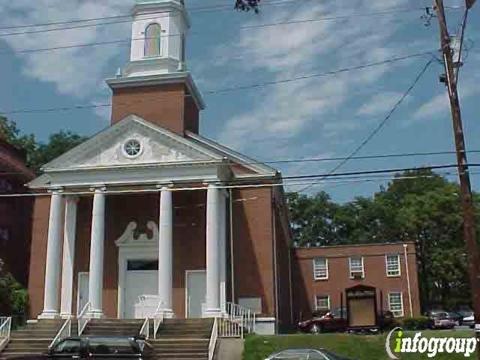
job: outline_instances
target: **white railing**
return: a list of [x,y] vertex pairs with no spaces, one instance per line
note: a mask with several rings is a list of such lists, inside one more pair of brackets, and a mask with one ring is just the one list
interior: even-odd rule
[[148,317],[146,317],[141,329],[140,330],[139,335],[144,336],[146,341],[147,340],[150,338],[150,322]]
[[247,308],[240,305],[229,302],[227,302],[225,306],[226,312],[226,319],[243,327],[249,333],[255,333],[255,327],[256,317],[255,312]]
[[208,360],[213,360],[215,352],[216,345],[218,337],[218,330],[219,330],[218,326],[219,322],[219,318],[215,318],[209,343],[208,354]]
[[229,319],[225,318],[218,318],[217,327],[218,336],[222,338],[239,338],[244,339],[244,327],[241,320],[237,321],[233,321]]
[[3,349],[8,343],[10,339],[11,328],[12,324],[12,318],[10,317],[0,317],[0,351],[4,350]]
[[92,303],[88,302],[87,303],[77,317],[78,323],[78,336],[81,336],[91,318],[91,304]]
[[49,349],[54,347],[59,341],[70,336],[71,336],[72,319],[70,317],[65,320],[65,321],[55,337],[49,346]]

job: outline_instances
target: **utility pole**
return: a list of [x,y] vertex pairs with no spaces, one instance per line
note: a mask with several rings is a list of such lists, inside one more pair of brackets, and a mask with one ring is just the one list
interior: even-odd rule
[[[458,169],[460,184],[464,223],[464,238],[468,260],[468,268],[475,320],[477,336],[480,336],[478,324],[480,323],[480,273],[479,271],[480,259],[476,238],[475,212],[472,194],[466,151],[459,99],[457,88],[457,79],[453,59],[453,52],[451,46],[451,39],[448,30],[444,7],[443,0],[435,0],[437,16],[439,22],[441,46],[445,68],[445,81],[449,95],[456,149]],[[474,1],[467,0],[467,10],[473,5]],[[477,356],[480,360],[480,351]]]

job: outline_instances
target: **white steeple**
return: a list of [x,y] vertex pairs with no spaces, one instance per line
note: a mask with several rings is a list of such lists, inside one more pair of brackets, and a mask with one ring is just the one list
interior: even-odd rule
[[186,34],[190,26],[188,15],[183,0],[136,0],[133,11],[132,37],[130,62],[122,72],[122,77],[157,75],[181,72],[185,71],[185,44]]

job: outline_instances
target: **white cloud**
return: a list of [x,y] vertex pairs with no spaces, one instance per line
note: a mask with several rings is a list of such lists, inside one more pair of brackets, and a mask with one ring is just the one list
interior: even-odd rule
[[438,116],[443,113],[448,113],[449,106],[449,102],[447,92],[435,96],[425,103],[413,114],[413,118],[418,120],[419,119],[430,119]]
[[[129,23],[105,26],[89,27],[76,29],[10,36],[0,36],[0,42],[3,41],[17,53],[17,57],[23,62],[22,72],[28,77],[45,82],[53,83],[61,94],[83,97],[91,96],[101,91],[101,85],[106,71],[105,67],[109,60],[121,53],[120,45],[82,47],[55,51],[22,53],[17,52],[26,49],[34,49],[58,47],[75,44],[84,44],[107,40],[129,39]],[[107,17],[127,13],[132,5],[132,0],[103,0],[99,2],[95,1],[63,0],[17,0],[4,3],[0,9],[0,15],[5,25],[19,25],[54,22],[59,20]],[[13,32],[53,29],[49,27],[17,29]],[[113,76],[115,69],[108,69]],[[66,28],[73,25],[61,25]]]
[[374,116],[387,113],[398,101],[403,94],[399,92],[390,91],[386,91],[374,95],[365,103],[358,109],[357,114],[358,115]]

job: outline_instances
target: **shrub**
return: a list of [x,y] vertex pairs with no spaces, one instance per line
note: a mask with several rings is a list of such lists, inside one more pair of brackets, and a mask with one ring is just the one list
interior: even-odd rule
[[427,318],[429,317],[419,316],[421,317],[417,317],[407,318],[403,319],[402,324],[403,329],[408,330],[424,330],[429,328],[431,324],[431,319]]
[[28,297],[27,290],[19,283],[15,279],[11,274],[2,270],[2,264],[0,259],[0,315],[13,317],[14,325],[20,325],[26,320],[28,305]]

